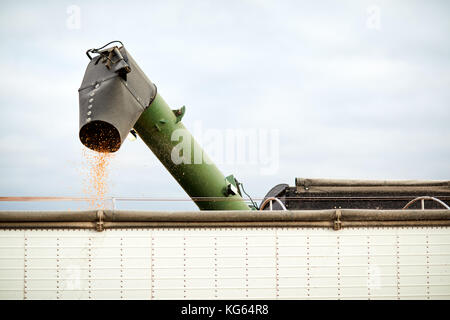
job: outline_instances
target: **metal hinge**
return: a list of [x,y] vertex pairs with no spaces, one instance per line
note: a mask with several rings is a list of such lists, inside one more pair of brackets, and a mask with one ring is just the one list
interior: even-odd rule
[[98,210],[100,211],[97,211],[97,216],[98,220],[96,224],[96,231],[100,232],[104,231],[104,229],[103,214],[104,214],[102,210]]
[[342,227],[342,223],[340,219],[341,217],[341,210],[337,209],[339,210],[336,210],[336,221],[335,219],[333,229],[336,230],[340,230]]

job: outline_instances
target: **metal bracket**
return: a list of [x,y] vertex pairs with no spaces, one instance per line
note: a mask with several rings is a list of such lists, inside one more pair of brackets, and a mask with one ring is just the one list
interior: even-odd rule
[[340,230],[342,227],[342,223],[340,219],[341,217],[341,210],[337,209],[339,210],[336,210],[336,221],[335,219],[333,229],[336,230]]
[[97,211],[97,216],[98,220],[96,224],[96,231],[100,232],[104,231],[104,229],[103,214],[104,214],[102,210],[98,210],[100,211]]
[[180,108],[175,110],[172,110],[174,114],[176,116],[176,120],[175,124],[176,123],[180,122],[184,115],[186,110],[185,106],[184,105]]
[[233,184],[229,183],[226,188],[226,194],[227,196],[234,195],[238,194],[238,190],[237,189]]
[[231,195],[235,195],[240,194],[238,187],[238,182],[237,184],[236,180],[233,175],[230,175],[225,178],[225,180],[226,186],[224,192],[224,193],[227,197]]

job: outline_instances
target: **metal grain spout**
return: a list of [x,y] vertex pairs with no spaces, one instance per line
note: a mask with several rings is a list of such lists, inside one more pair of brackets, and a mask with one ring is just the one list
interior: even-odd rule
[[[117,151],[144,110],[148,108],[156,96],[156,87],[146,76],[123,46],[119,47],[116,46],[103,50],[92,49],[88,51],[88,55],[91,59],[87,67],[79,92],[80,118],[80,125],[79,136],[82,143],[87,147],[96,151],[105,152],[113,152]],[[91,57],[89,53],[98,53],[96,57]]]
[[[185,106],[172,110],[158,93],[156,87],[146,76],[123,46],[116,46],[104,49],[110,43],[101,48],[88,50],[86,55],[90,58],[79,93],[80,111],[80,125],[79,136],[82,143],[88,148],[101,152],[114,152],[118,150],[131,130],[134,129],[170,173],[197,205],[201,210],[251,210],[240,195],[239,185],[232,175],[225,177],[206,154],[183,125],[181,120],[185,112]],[[188,147],[180,150],[180,145]],[[202,161],[197,161],[200,154]]]

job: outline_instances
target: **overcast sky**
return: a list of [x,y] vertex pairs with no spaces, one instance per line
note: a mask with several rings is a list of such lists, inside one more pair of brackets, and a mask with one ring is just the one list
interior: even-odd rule
[[[78,137],[78,91],[88,60],[84,51],[120,39],[172,108],[186,105],[185,126],[195,134],[194,129],[215,130],[271,129],[278,133],[279,145],[272,146],[278,160],[278,169],[270,174],[262,174],[263,164],[217,163],[225,175],[233,173],[253,197],[262,198],[270,188],[279,183],[294,184],[294,177],[364,179],[419,179],[450,180],[450,2],[446,1],[192,1],[1,1],[0,30],[2,48],[0,55],[0,120],[0,196],[84,196],[84,169],[83,148]],[[185,193],[140,139],[134,142],[126,141],[110,162],[109,196],[187,198]],[[150,202],[138,207],[148,209],[196,209],[191,202],[168,204]],[[0,208],[53,208],[54,204],[32,204],[20,205],[0,203]]]

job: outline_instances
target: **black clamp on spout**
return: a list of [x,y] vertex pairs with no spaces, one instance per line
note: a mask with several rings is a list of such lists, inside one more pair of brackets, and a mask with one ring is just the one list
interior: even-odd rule
[[[93,150],[103,152],[113,152],[117,151],[144,110],[148,108],[155,98],[157,93],[156,87],[145,75],[120,41],[113,41],[101,47],[94,49],[89,49],[86,53],[90,60],[85,73],[79,92],[80,120],[80,127],[79,136],[82,143],[87,147]],[[119,42],[122,46],[116,46],[103,49],[114,42]],[[92,57],[91,54],[98,54]]]
[[113,41],[100,48],[92,49],[87,50],[86,55],[92,60],[90,53],[95,53],[100,54],[95,62],[96,66],[100,62],[105,65],[106,68],[116,73],[126,81],[127,79],[127,73],[131,73],[131,68],[128,63],[128,59],[126,51],[121,52],[120,49],[116,46],[102,50],[100,50],[104,48],[110,44],[117,42],[121,44],[123,49],[123,43],[119,41]]

